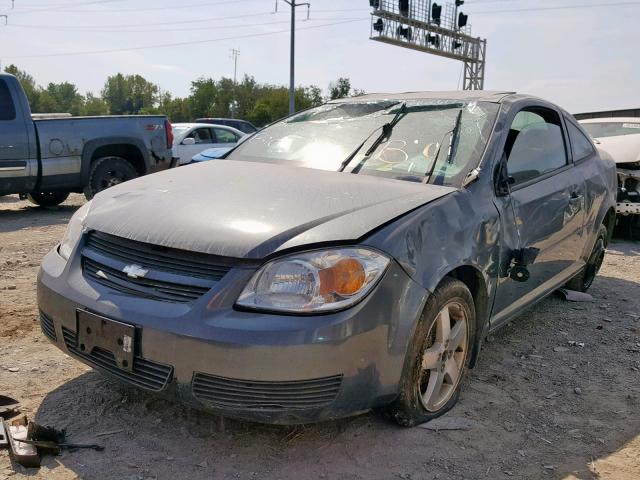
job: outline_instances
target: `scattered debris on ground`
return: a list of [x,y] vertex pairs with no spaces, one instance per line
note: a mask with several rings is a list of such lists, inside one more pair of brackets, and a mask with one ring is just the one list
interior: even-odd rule
[[445,415],[418,426],[422,428],[435,431],[456,430],[470,430],[479,425],[477,421],[468,418]]

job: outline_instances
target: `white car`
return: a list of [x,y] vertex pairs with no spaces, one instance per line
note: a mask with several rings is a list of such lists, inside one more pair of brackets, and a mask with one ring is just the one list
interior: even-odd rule
[[173,151],[173,156],[179,159],[177,164],[181,165],[188,164],[194,156],[205,150],[212,148],[231,147],[235,145],[245,134],[239,130],[231,127],[218,125],[191,123],[176,123],[172,125],[174,134]]
[[630,218],[631,223],[630,230],[640,228],[640,118],[630,117],[631,118],[620,117],[616,118],[602,118],[585,120],[581,121],[582,126],[598,143],[598,147],[610,154],[616,163],[619,185],[617,206],[616,210],[619,215]]

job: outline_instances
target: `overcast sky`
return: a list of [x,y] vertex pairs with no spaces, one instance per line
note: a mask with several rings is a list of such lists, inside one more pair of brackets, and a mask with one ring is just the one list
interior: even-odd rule
[[[191,80],[201,76],[233,76],[230,49],[240,49],[238,75],[250,74],[260,82],[288,84],[289,64],[288,7],[281,1],[278,14],[273,13],[276,0],[15,0],[13,11],[10,0],[0,0],[0,14],[8,14],[8,26],[0,26],[0,57],[3,67],[12,62],[33,75],[39,83],[68,81],[76,84],[81,92],[99,92],[107,76],[119,72],[129,74],[138,73],[179,97],[188,94]],[[556,102],[572,112],[640,107],[640,66],[637,37],[640,0],[467,0],[462,10],[469,13],[474,35],[489,39],[485,88],[532,93]],[[307,22],[305,9],[298,8],[297,83],[303,85],[315,84],[326,90],[328,83],[342,75],[351,78],[353,86],[371,92],[458,89],[462,63],[368,40],[370,30],[368,0],[311,0],[311,20]],[[181,43],[172,47],[126,50],[146,46]],[[75,55],[69,53],[121,50],[117,51]],[[512,11],[542,7],[551,9],[535,11]],[[588,5],[609,4],[598,8],[584,8]],[[570,9],[556,9],[563,6],[582,6]]]

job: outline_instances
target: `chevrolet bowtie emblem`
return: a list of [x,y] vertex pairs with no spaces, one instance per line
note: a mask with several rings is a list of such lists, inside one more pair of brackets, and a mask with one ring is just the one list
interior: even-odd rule
[[139,265],[134,264],[128,265],[124,267],[122,271],[127,274],[127,276],[134,279],[139,278],[144,278],[148,272],[148,270]]

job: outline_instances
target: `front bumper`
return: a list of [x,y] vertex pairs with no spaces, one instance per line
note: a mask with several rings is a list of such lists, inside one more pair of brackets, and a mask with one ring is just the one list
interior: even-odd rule
[[616,207],[616,213],[621,216],[640,215],[640,170],[634,170],[619,168],[617,169],[618,181],[618,197]]
[[[313,316],[279,315],[240,311],[233,308],[233,303],[254,270],[233,269],[206,295],[188,304],[177,304],[130,296],[109,289],[85,278],[77,254],[67,263],[54,249],[44,259],[38,278],[38,301],[43,332],[58,347],[72,356],[122,381],[143,389],[174,397],[185,403],[230,417],[270,423],[301,423],[342,417],[388,403],[396,397],[409,339],[427,296],[427,291],[410,279],[397,263],[393,262],[373,292],[355,307],[340,312]],[[137,339],[133,372],[118,369],[109,351],[80,352],[77,343],[77,311],[83,309],[136,327]]]

